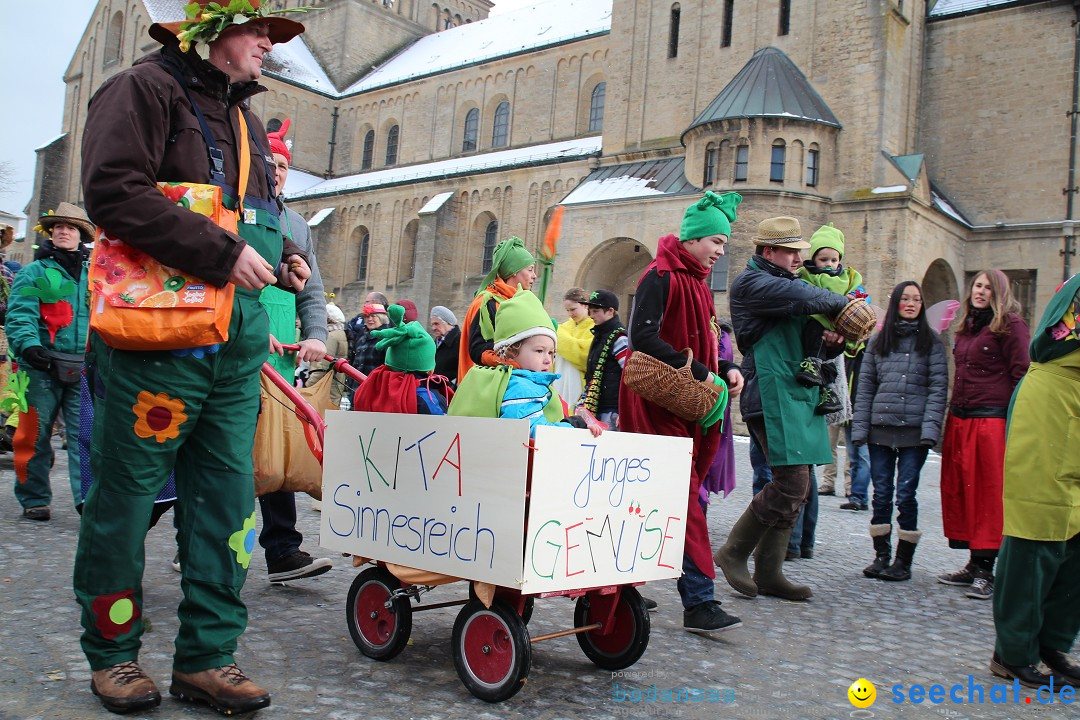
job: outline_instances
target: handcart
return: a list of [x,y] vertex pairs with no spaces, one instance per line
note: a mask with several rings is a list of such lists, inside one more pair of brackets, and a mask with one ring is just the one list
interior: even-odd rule
[[[504,701],[519,692],[529,675],[533,643],[573,635],[586,656],[599,667],[616,671],[634,664],[649,646],[650,620],[637,586],[647,581],[677,577],[681,566],[685,507],[691,448],[686,440],[606,432],[604,443],[583,431],[541,427],[533,444],[525,421],[333,411],[327,413],[321,545],[354,555],[356,565],[364,567],[349,588],[345,620],[359,652],[377,661],[391,661],[408,645],[415,612],[460,606],[451,637],[451,652],[460,680],[473,695],[488,702]],[[528,627],[536,599],[567,597],[576,600],[572,627],[532,637]],[[422,597],[438,585],[469,581],[468,598],[425,604]],[[520,469],[514,478],[489,482],[469,469],[484,463]],[[582,461],[586,459],[595,477],[576,480]],[[598,448],[608,454],[595,473]],[[664,463],[648,464],[659,448]],[[428,460],[416,448],[428,441]]]

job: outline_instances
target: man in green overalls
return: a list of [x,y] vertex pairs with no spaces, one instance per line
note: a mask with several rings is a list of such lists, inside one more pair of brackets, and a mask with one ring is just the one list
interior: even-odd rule
[[[753,500],[733,527],[724,546],[717,551],[714,558],[731,587],[752,598],[760,593],[792,600],[805,600],[813,596],[810,588],[789,582],[782,571],[789,535],[809,491],[811,466],[831,462],[826,420],[813,412],[819,398],[819,388],[806,388],[795,379],[802,359],[802,330],[813,313],[835,317],[849,301],[845,296],[803,283],[793,274],[802,265],[801,250],[811,247],[801,236],[800,222],[794,217],[777,217],[761,221],[755,239],[756,253],[732,284],[730,295],[731,316],[743,360],[742,369],[746,384],[740,400],[742,417],[767,456],[774,478]],[[834,356],[841,351],[842,337],[827,330],[823,337],[827,351]],[[751,552],[755,557],[755,569],[752,577],[746,565]]]
[[[264,90],[258,84],[264,53],[304,31],[301,24],[261,12],[257,2],[211,7],[190,6],[188,22],[152,25],[148,33],[164,47],[109,79],[91,99],[83,143],[82,178],[88,214],[99,227],[161,263],[222,287],[231,282],[236,288],[227,343],[182,351],[127,351],[109,347],[91,331],[86,369],[95,407],[91,460],[95,481],[85,503],[74,572],[74,590],[82,609],[82,646],[93,670],[91,689],[113,713],[144,710],[160,704],[158,689],[137,663],[142,630],[144,539],[156,494],[174,470],[178,495],[175,513],[183,589],[170,692],[185,701],[201,701],[228,715],[269,706],[271,696],[242,673],[232,658],[248,617],[240,595],[255,542],[252,452],[259,401],[259,371],[269,349],[268,321],[258,295],[270,283],[298,292],[309,274],[305,256],[281,235],[270,164],[264,160],[265,130],[247,107],[249,97]],[[244,196],[238,233],[232,233],[167,199],[156,187],[157,182],[213,183],[223,187],[230,209]],[[236,189],[241,179],[241,142],[251,149],[250,173],[244,187]],[[241,132],[241,113],[250,131]]]

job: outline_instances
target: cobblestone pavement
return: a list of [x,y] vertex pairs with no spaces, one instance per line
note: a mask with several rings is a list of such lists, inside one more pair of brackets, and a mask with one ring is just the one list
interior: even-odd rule
[[[959,568],[967,558],[949,549],[941,535],[938,459],[933,455],[924,472],[920,497],[923,541],[917,550],[913,581],[893,584],[863,579],[860,571],[872,558],[867,512],[840,511],[841,498],[822,497],[815,558],[787,563],[786,572],[814,587],[814,601],[797,605],[772,598],[737,598],[721,579],[717,589],[726,609],[742,617],[745,626],[713,639],[683,632],[675,582],[655,583],[643,589],[661,605],[652,618],[651,642],[643,658],[620,679],[594,667],[570,637],[534,645],[532,672],[522,692],[498,706],[475,700],[457,680],[448,644],[457,608],[438,609],[416,615],[411,644],[396,660],[384,664],[362,657],[349,638],[344,611],[346,593],[357,572],[346,559],[317,547],[318,517],[305,496],[297,501],[306,550],[334,559],[335,567],[327,575],[286,585],[269,585],[260,555],[254,558],[244,593],[251,619],[238,651],[239,665],[273,694],[273,706],[259,713],[259,718],[592,718],[596,717],[775,718],[1075,718],[1078,710],[1060,703],[1041,705],[1033,693],[1021,691],[1018,706],[1009,687],[1009,704],[990,704],[990,686],[999,681],[987,672],[994,639],[990,603],[966,599],[960,590],[935,583],[935,574]],[[0,580],[0,719],[108,717],[89,690],[90,673],[78,644],[80,629],[70,581],[79,521],[67,492],[65,455],[58,451],[52,522],[24,521],[10,489],[13,479],[11,455],[0,456]],[[154,718],[214,717],[207,708],[182,705],[167,695],[180,577],[169,568],[175,547],[169,514],[148,536],[144,611],[151,624],[140,659],[166,695]],[[891,689],[895,685],[963,685],[960,696],[967,703],[969,679],[987,692],[984,704],[895,704]],[[739,486],[730,498],[713,502],[709,518],[715,545],[749,501],[750,476],[746,442],[738,442]],[[619,690],[688,687],[733,692],[733,702],[615,701],[617,681]],[[558,598],[539,602],[529,630],[534,634],[572,626],[572,603]],[[855,710],[847,699],[846,688],[860,676],[877,685],[877,702],[867,710]],[[453,599],[465,592],[461,584],[438,589],[427,597],[430,601]]]

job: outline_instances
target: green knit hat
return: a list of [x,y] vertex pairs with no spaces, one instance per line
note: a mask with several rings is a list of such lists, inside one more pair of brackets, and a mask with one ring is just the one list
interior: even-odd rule
[[491,269],[482,281],[478,294],[495,281],[496,277],[506,280],[525,268],[536,263],[535,257],[525,248],[524,242],[515,235],[498,243],[494,250]]
[[727,193],[719,195],[711,191],[706,191],[703,197],[685,211],[681,226],[679,238],[682,242],[715,235],[731,236],[731,222],[736,221],[736,208],[743,198],[737,193]]
[[498,306],[495,318],[494,349],[498,351],[517,342],[536,335],[545,335],[557,342],[557,336],[551,319],[538,297],[530,291],[519,289],[512,298],[502,301]]
[[435,368],[436,344],[422,324],[416,321],[404,323],[405,308],[399,305],[392,305],[386,310],[395,326],[374,330],[371,334],[379,339],[375,348],[386,351],[385,364],[393,370],[401,372],[430,372]]
[[835,249],[842,260],[844,255],[844,234],[831,223],[823,226],[813,233],[810,242],[810,260],[820,249],[827,248]]

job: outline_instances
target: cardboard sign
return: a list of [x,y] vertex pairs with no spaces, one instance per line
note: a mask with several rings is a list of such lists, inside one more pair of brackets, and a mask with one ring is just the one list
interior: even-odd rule
[[537,428],[521,591],[533,593],[675,578],[681,574],[691,462],[692,443],[690,439],[607,431],[596,439],[584,430],[572,430],[542,426]]
[[330,549],[424,570],[511,587],[520,585],[525,521],[525,495],[528,461],[529,423],[523,420],[328,411],[326,424],[320,545]]

